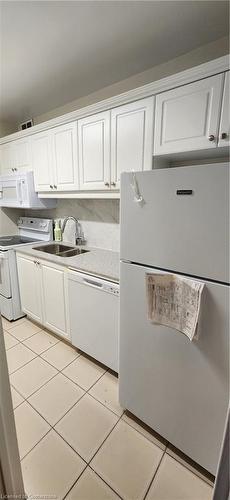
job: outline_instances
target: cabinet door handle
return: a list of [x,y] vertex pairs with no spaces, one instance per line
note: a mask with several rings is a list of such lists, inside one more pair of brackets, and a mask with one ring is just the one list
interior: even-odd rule
[[116,186],[116,182],[111,182],[111,186],[115,187]]
[[209,135],[208,139],[211,143],[212,142],[215,140],[215,137],[212,133],[211,135]]
[[53,185],[50,185],[50,188],[53,189]]
[[105,182],[105,186],[108,187],[109,187],[109,182]]
[[228,135],[227,133],[222,133],[221,135],[221,139],[227,139]]
[[54,185],[53,188],[56,189],[57,189],[57,185]]

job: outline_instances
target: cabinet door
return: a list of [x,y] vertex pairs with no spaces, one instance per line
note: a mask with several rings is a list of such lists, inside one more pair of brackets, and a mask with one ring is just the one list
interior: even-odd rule
[[43,262],[44,263],[40,263],[42,275],[42,293],[43,315],[43,323],[46,327],[59,334],[65,337],[68,337],[67,330],[66,305],[65,280],[65,272],[60,268],[53,267]]
[[110,111],[107,111],[79,120],[78,124],[79,136],[79,156],[80,178],[80,189],[85,190],[106,190],[110,189]]
[[33,259],[30,259],[20,255],[17,255],[17,264],[19,283],[20,294],[22,310],[32,318],[42,324],[42,309],[41,305],[40,282],[40,270],[38,264],[35,263]]
[[216,148],[218,139],[218,129],[223,83],[223,74],[219,74],[163,93],[156,96],[156,100],[154,154],[156,155],[193,150]]
[[153,123],[154,101],[154,96],[116,108],[111,111],[111,187],[115,189],[120,189],[120,173],[133,170],[136,171],[150,170],[152,166],[153,134]]
[[15,171],[28,171],[32,170],[31,146],[31,139],[30,137],[26,137],[26,138],[18,140],[13,142],[13,160]]
[[51,132],[49,131],[47,132],[41,133],[33,135],[31,139],[32,158],[32,162],[34,173],[35,187],[36,191],[54,191],[54,185],[52,163],[52,147]]
[[230,118],[229,99],[230,85],[229,70],[225,75],[225,80],[223,97],[222,108],[220,124],[219,137],[219,142],[218,146],[229,146],[230,142]]
[[70,123],[53,129],[53,150],[54,154],[55,190],[64,191],[70,191],[79,189],[78,172],[78,162],[77,139],[77,123]]
[[10,173],[12,173],[13,165],[12,148],[11,143],[7,143],[9,144],[3,144],[0,149],[0,156],[1,170],[1,174],[3,174],[7,175]]

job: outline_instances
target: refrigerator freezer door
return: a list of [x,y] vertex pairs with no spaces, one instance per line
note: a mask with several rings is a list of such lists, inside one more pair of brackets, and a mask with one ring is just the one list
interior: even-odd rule
[[228,217],[228,174],[229,168],[227,164],[209,165],[160,169],[142,173],[135,173],[140,195],[144,198],[143,203],[136,203],[131,173],[122,173],[121,190],[121,259],[133,262],[190,275],[207,278],[225,283],[228,282],[228,232],[229,228]]
[[147,306],[145,282],[145,273],[155,270],[132,264],[121,263],[120,341],[119,353],[120,401],[122,407],[126,408],[187,455],[214,475],[216,470],[228,404],[228,286],[206,282],[202,298],[198,340],[191,342],[180,332],[170,328],[150,323],[147,318]]

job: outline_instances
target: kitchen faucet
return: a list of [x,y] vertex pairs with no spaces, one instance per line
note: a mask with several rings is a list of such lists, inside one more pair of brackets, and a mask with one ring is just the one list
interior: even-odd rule
[[66,225],[69,220],[71,220],[75,222],[75,226],[76,244],[80,244],[84,243],[85,239],[84,240],[84,235],[79,222],[76,218],[72,216],[69,216],[64,219],[62,227],[62,233],[64,232]]

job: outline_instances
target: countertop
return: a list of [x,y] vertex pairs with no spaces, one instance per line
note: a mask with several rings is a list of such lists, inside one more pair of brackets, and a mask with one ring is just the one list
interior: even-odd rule
[[[85,245],[80,247],[89,252],[71,257],[63,257],[36,250],[37,246],[53,244],[59,244],[52,241],[48,242],[41,242],[23,246],[17,248],[16,251],[38,259],[45,260],[68,268],[72,268],[83,272],[111,280],[112,281],[119,282],[119,253],[113,251],[97,248],[92,248]],[[77,248],[67,242],[61,242],[61,244]]]

